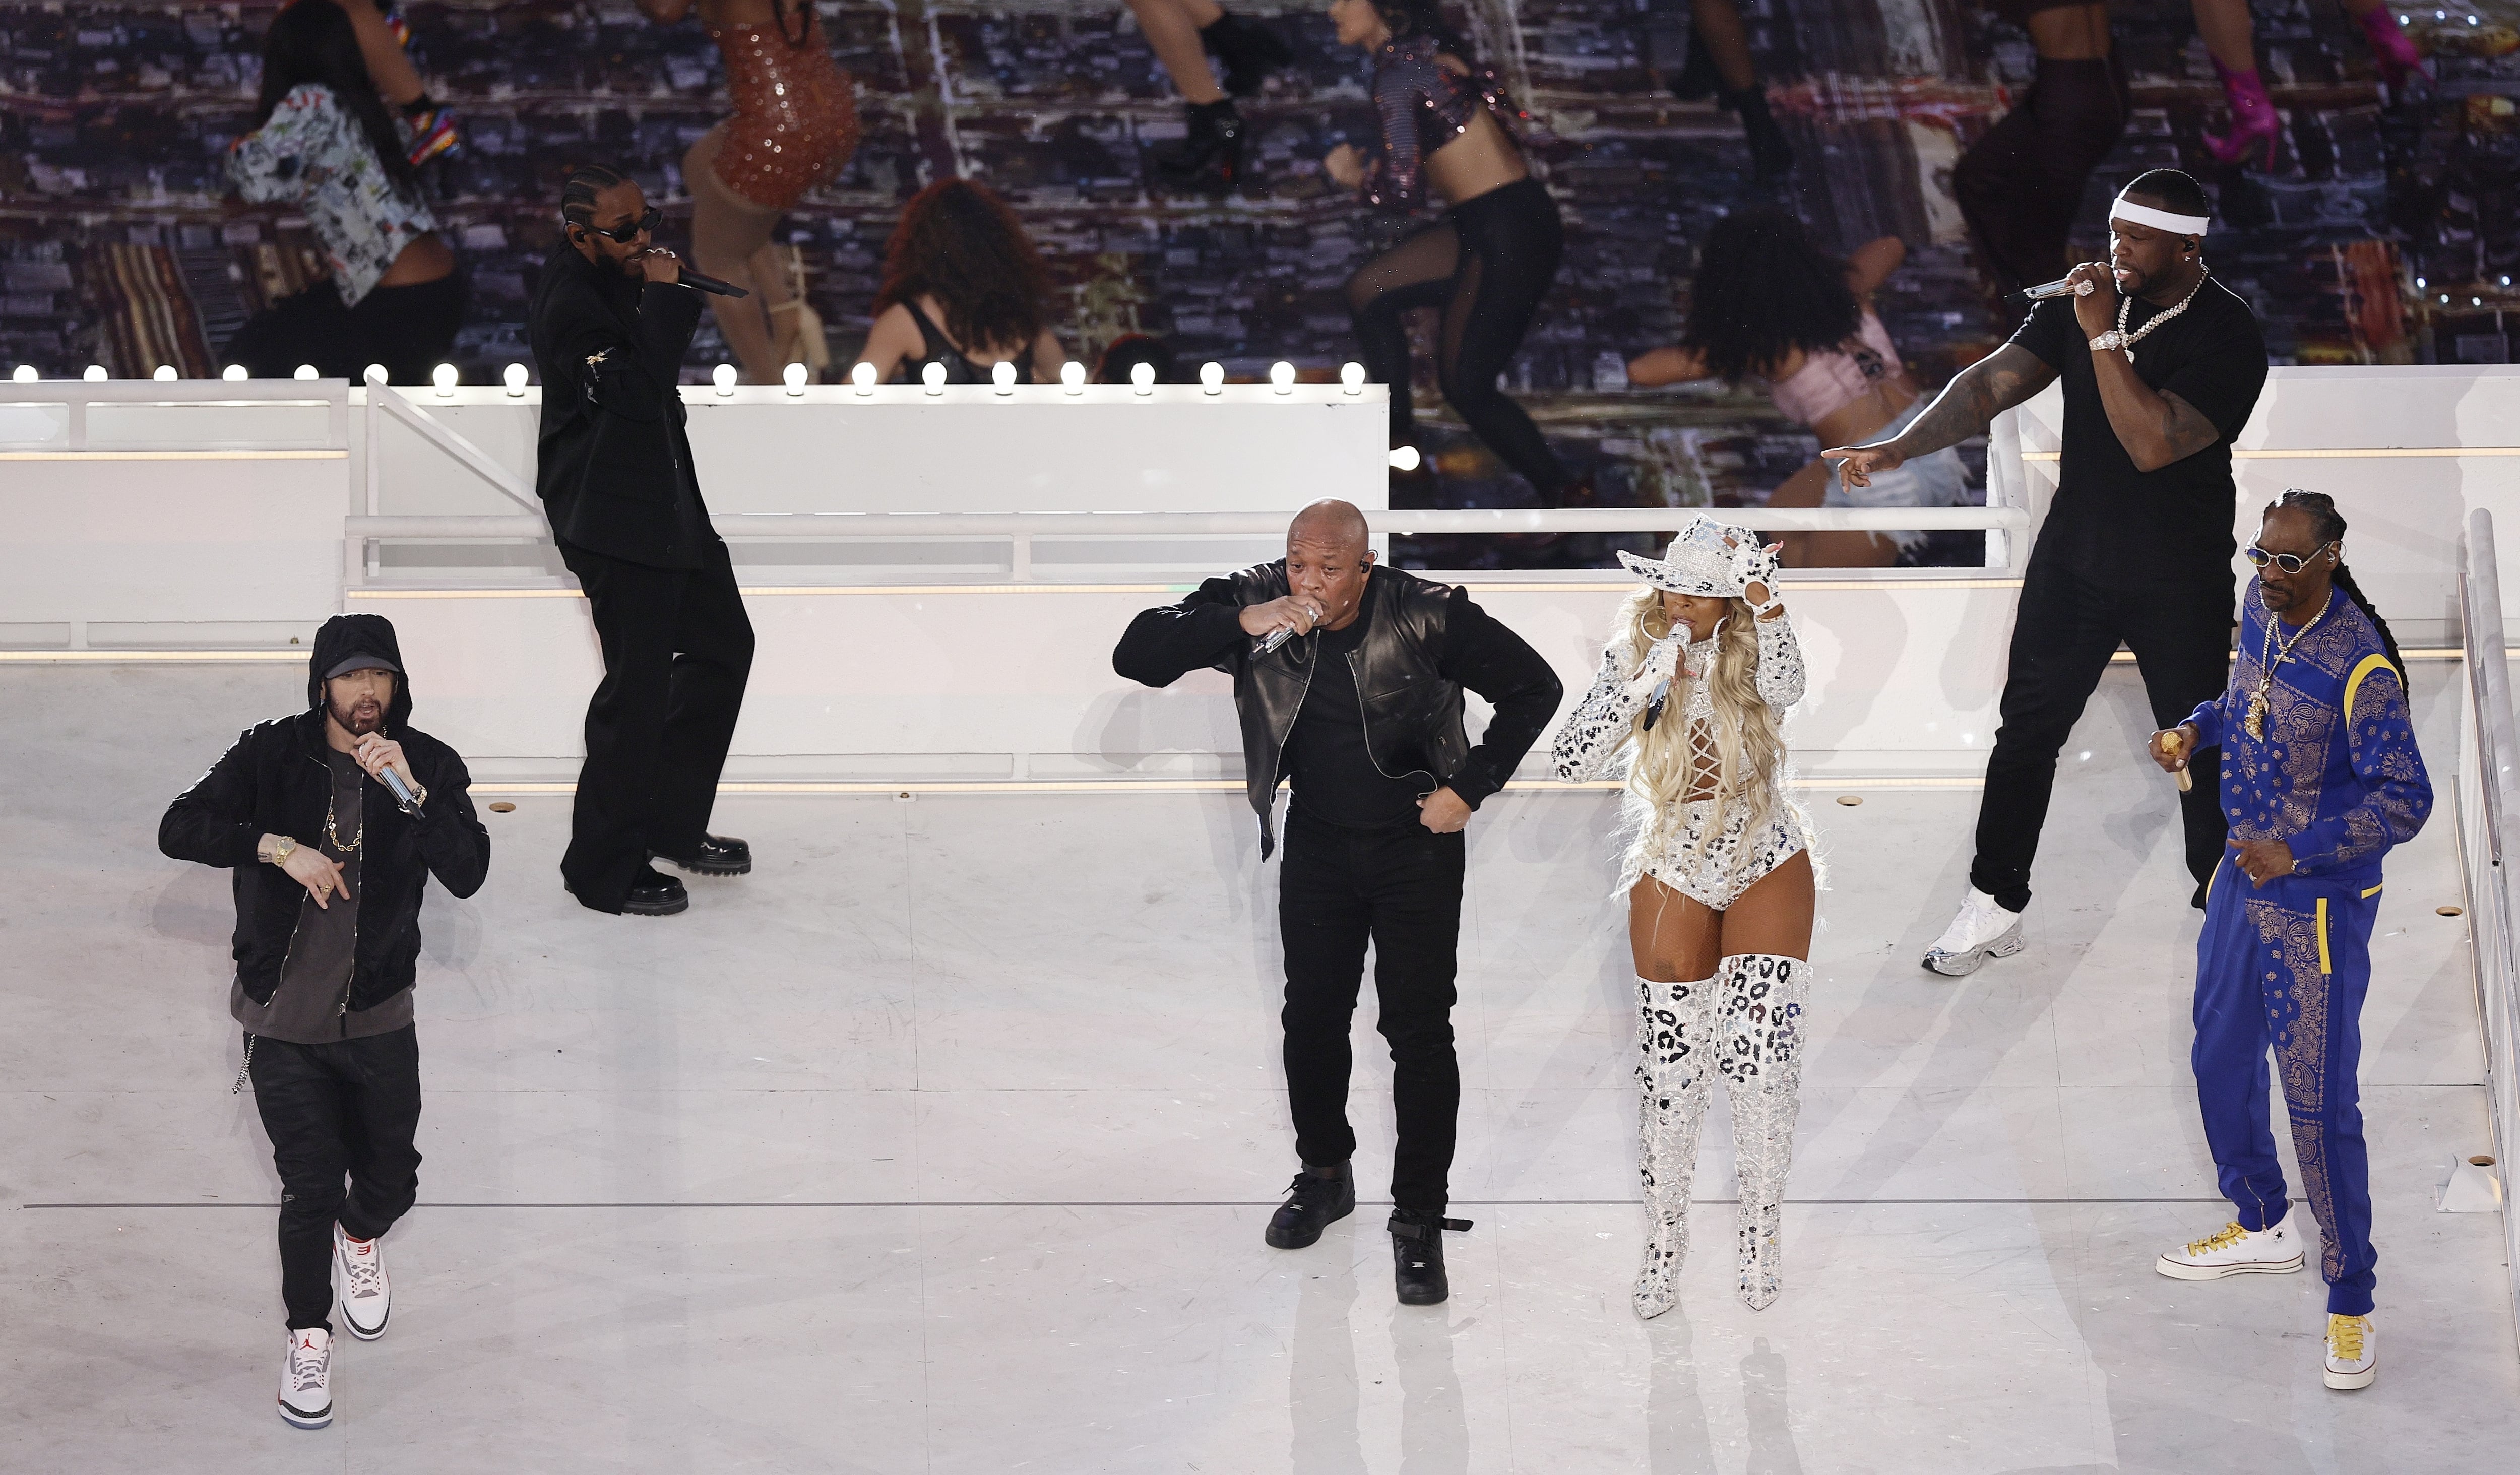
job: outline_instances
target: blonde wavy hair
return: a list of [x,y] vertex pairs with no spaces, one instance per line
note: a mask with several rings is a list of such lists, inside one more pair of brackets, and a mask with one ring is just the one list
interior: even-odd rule
[[[1700,837],[1699,854],[1728,824],[1736,804],[1747,804],[1743,832],[1754,830],[1771,819],[1787,756],[1778,717],[1756,689],[1759,645],[1752,607],[1738,598],[1728,600],[1710,683],[1718,768],[1713,795],[1717,820]],[[1663,719],[1647,732],[1639,716],[1626,788],[1644,811],[1632,817],[1635,838],[1631,856],[1662,853],[1683,827],[1679,817],[1697,777],[1686,721],[1676,720],[1686,709],[1690,682],[1684,669],[1675,673]],[[1670,634],[1673,622],[1663,609],[1661,591],[1649,585],[1640,589],[1621,605],[1618,627],[1628,646],[1627,670],[1640,669],[1651,646]]]

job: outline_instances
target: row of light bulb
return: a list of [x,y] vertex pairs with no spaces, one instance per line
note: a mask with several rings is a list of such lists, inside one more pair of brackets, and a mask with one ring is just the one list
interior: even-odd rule
[[[1276,393],[1290,393],[1296,380],[1294,365],[1281,360],[1270,367],[1269,381]],[[508,364],[502,374],[507,394],[521,397],[529,382],[529,373],[522,364]],[[1199,382],[1203,392],[1218,395],[1224,387],[1225,372],[1221,364],[1209,361],[1200,367]],[[1066,393],[1081,394],[1086,382],[1083,364],[1071,360],[1061,366],[1060,382]],[[1343,365],[1339,375],[1343,394],[1359,394],[1367,380],[1363,365],[1352,362]],[[719,364],[711,374],[716,393],[732,396],[740,375],[732,364]],[[439,364],[430,377],[439,395],[451,395],[461,377],[453,365]],[[782,374],[786,389],[790,395],[802,395],[809,372],[802,363],[790,363]],[[876,386],[875,366],[862,362],[853,367],[851,381],[858,395],[870,395]],[[1002,361],[992,367],[992,384],[999,393],[1012,393],[1016,381],[1013,364]],[[1131,383],[1136,394],[1151,394],[1155,382],[1152,366],[1141,363],[1132,367]],[[922,369],[922,383],[927,393],[942,394],[946,372],[941,364],[931,362]],[[20,364],[13,373],[15,382],[38,382],[41,377],[32,365]],[[388,372],[381,365],[370,365],[362,377],[367,382],[385,383]],[[249,376],[242,365],[229,365],[220,375],[224,381],[243,381]],[[151,377],[155,381],[175,381],[180,378],[174,367],[160,365]],[[102,366],[90,365],[81,377],[86,381],[104,381],[112,378]],[[300,365],[292,375],[295,380],[313,380],[321,377],[313,365]]]

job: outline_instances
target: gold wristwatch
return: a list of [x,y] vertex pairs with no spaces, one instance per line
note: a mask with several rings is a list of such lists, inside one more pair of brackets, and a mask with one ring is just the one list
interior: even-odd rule
[[287,862],[297,847],[297,843],[292,836],[282,835],[277,837],[272,849],[271,863],[285,868]]

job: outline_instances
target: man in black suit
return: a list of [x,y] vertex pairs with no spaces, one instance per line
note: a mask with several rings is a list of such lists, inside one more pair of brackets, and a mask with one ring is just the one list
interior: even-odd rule
[[745,687],[755,642],[723,542],[715,535],[696,478],[677,374],[701,309],[695,292],[678,285],[682,263],[651,241],[658,218],[638,184],[604,166],[584,166],[571,174],[562,192],[563,241],[544,264],[530,307],[529,337],[544,389],[536,483],[563,559],[588,597],[607,671],[588,708],[571,840],[561,865],[567,887],[588,909],[647,916],[679,914],[690,904],[683,882],[653,869],[654,858],[704,875],[747,873],[752,858],[744,841],[707,834],[706,826]]

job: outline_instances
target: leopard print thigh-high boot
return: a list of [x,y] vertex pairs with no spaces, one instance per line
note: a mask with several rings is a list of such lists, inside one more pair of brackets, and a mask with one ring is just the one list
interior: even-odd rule
[[1675,1278],[1687,1257],[1688,1202],[1700,1130],[1712,1091],[1714,1044],[1708,1029],[1717,979],[1662,983],[1639,976],[1641,1050],[1636,1074],[1641,1086],[1639,1166],[1648,1223],[1642,1272],[1633,1298],[1638,1316],[1650,1319],[1676,1304]]
[[1774,955],[1734,955],[1718,963],[1715,1033],[1733,1124],[1740,1196],[1738,1211],[1739,1296],[1753,1310],[1765,1309],[1779,1294],[1781,1267],[1780,1220],[1798,1107],[1802,1016],[1809,984],[1809,962]]

